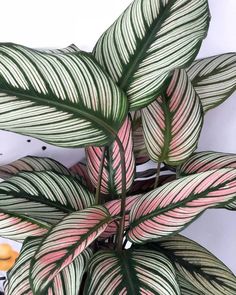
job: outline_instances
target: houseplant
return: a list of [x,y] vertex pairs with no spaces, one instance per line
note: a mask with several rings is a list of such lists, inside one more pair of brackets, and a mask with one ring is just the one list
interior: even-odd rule
[[[209,11],[207,0],[135,0],[99,40],[92,53],[85,53],[72,46],[64,50],[41,51],[14,44],[0,44],[0,129],[26,134],[62,147],[86,147],[86,166],[80,163],[69,170],[52,159],[27,157],[1,168],[0,177],[6,179],[0,186],[0,235],[9,238],[24,242],[22,251],[15,265],[8,275],[5,294],[171,294],[236,294],[236,278],[216,257],[194,242],[178,234],[186,226],[208,208],[219,207],[234,210],[236,199],[235,155],[207,152],[194,154],[203,122],[205,112],[223,102],[235,90],[236,80],[235,68],[236,54],[231,53],[194,61],[203,39],[207,33],[209,21]],[[136,173],[135,166],[150,159],[157,162],[157,170],[148,170]],[[125,249],[127,240],[133,244],[129,249]]]

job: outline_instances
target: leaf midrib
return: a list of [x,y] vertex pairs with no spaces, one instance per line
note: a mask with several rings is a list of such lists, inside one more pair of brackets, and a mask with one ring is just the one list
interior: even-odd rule
[[[201,69],[198,73],[191,81],[194,84],[198,84],[198,83],[203,81],[209,77],[210,77],[214,75],[219,74],[225,70],[227,70],[230,65],[231,67],[231,64],[226,64],[228,65],[222,66],[219,70],[220,65],[216,66],[218,67],[216,68],[210,72],[201,76],[200,77],[199,73],[204,70],[205,69]],[[214,60],[218,60],[216,59],[220,56],[215,56],[215,59],[211,61],[207,66],[209,66],[209,64],[214,62]],[[196,63],[197,65],[197,62],[203,61],[205,59],[200,59],[202,60],[197,60]],[[224,63],[225,63],[225,61],[221,62]],[[188,74],[188,69],[187,72]],[[198,85],[193,85],[196,86]],[[233,52],[232,53],[233,55]],[[236,57],[236,54],[235,55]]]
[[[131,270],[130,269],[133,265],[132,261],[132,257],[130,257],[129,252],[122,251],[118,256],[121,262],[123,275],[123,279],[124,281],[127,280],[127,285],[129,290],[127,290],[127,294],[137,294],[137,289],[135,288],[135,284],[134,279],[137,279],[137,277],[136,276],[132,276]],[[137,281],[135,280],[137,284],[138,279]]]
[[134,74],[140,63],[139,60],[143,60],[141,57],[143,56],[149,47],[152,42],[153,38],[158,30],[161,26],[163,22],[166,18],[171,7],[175,2],[177,0],[170,0],[168,4],[164,7],[161,8],[159,13],[159,17],[156,18],[153,23],[149,28],[148,31],[149,29],[150,34],[146,34],[146,35],[137,46],[136,49],[135,54],[134,52],[133,57],[129,63],[124,66],[123,71],[126,74],[121,76],[117,83],[124,91],[127,91],[129,85],[129,81],[130,79]]
[[9,192],[3,190],[2,192],[0,186],[0,195],[2,194],[9,195],[16,199],[16,200],[20,198],[21,199],[25,200],[25,202],[29,201],[30,203],[31,201],[33,202],[48,206],[59,210],[63,213],[71,213],[75,211],[77,210],[75,209],[63,206],[58,200],[52,201],[48,199],[42,194],[39,193],[37,196],[31,195],[28,193],[24,191],[20,191],[19,193],[11,191]]
[[[51,100],[47,100],[43,98],[30,95],[22,93],[18,91],[14,91],[2,88],[1,87],[1,92],[12,96],[16,96],[18,99],[23,100],[28,99],[37,103],[41,103],[39,104],[44,106],[46,105],[50,107],[55,107],[60,110],[64,112],[73,113],[78,119],[77,115],[96,124],[93,125],[98,125],[102,127],[102,129],[105,129],[106,133],[111,134],[114,138],[116,135],[116,131],[112,128],[106,123],[97,117],[90,114],[77,108],[70,106],[69,105],[64,103],[60,103],[59,101]],[[92,109],[91,112],[93,112]]]
[[[183,206],[187,203],[203,197],[207,195],[206,194],[213,192],[228,184],[227,180],[226,182],[223,183],[210,189],[206,190],[203,192],[198,194],[194,194],[194,192],[191,193],[189,197],[181,201],[174,203],[169,204],[167,207],[163,208],[158,208],[150,213],[141,217],[134,221],[130,224],[130,228],[131,230],[143,222],[154,217],[156,217],[164,213]],[[226,204],[232,201],[225,201]],[[233,179],[230,180],[233,181]],[[235,197],[236,199],[236,194]]]
[[[66,255],[62,258],[58,260],[57,261],[55,266],[50,272],[50,274],[54,273],[69,256],[74,254],[76,248],[78,248],[78,246],[88,239],[89,236],[94,232],[95,232],[106,223],[108,224],[111,219],[112,219],[108,210],[107,211],[105,207],[104,208],[107,212],[107,216],[98,224],[94,227],[91,228],[87,233],[82,235],[80,240],[75,243],[66,249],[68,250]],[[46,237],[50,236],[50,234],[54,227],[52,227],[45,237],[41,242],[35,254],[35,257],[38,253],[46,238]],[[31,276],[30,274],[30,279],[33,284],[32,277],[32,270],[35,263],[37,263],[37,261],[33,258],[31,261],[30,270]],[[43,290],[45,291],[48,287],[48,283],[44,288]],[[84,251],[86,249],[85,247]],[[82,250],[81,254],[83,252]]]
[[38,219],[36,219],[26,215],[22,215],[14,212],[10,212],[7,210],[0,208],[0,213],[2,213],[10,216],[11,217],[15,217],[27,222],[31,222],[33,224],[37,225],[41,228],[43,228],[49,230],[51,226],[49,225],[45,222]]
[[[191,273],[194,278],[197,269],[197,273],[201,275],[202,277],[206,278],[208,282],[214,281],[218,283],[219,285],[223,284],[223,280],[220,280],[215,276],[209,273],[204,272],[202,268],[203,268],[207,265],[202,265],[198,264],[198,265],[191,263],[188,259],[188,257],[184,256],[175,255],[175,250],[171,251],[171,250],[167,248],[160,242],[157,246],[154,243],[154,250],[158,249],[168,257],[169,257],[171,261],[174,261],[174,263],[184,267],[186,269]],[[182,250],[183,252],[185,251],[183,247]],[[204,254],[207,254],[202,251],[204,256]],[[179,252],[181,249],[178,249]],[[176,268],[178,269],[177,265]],[[229,286],[227,285],[226,285],[227,287]]]

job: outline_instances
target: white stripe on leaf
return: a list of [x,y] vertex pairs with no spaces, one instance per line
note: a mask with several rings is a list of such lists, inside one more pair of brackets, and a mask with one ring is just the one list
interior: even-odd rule
[[[7,283],[5,289],[5,295],[14,295],[25,294],[32,295],[33,291],[31,290],[29,278],[30,263],[36,251],[40,244],[42,237],[37,238],[31,238],[27,239],[24,243],[19,257],[16,263],[12,269],[8,272]],[[54,295],[73,295],[78,294],[82,278],[87,266],[88,260],[92,257],[92,252],[90,249],[86,249],[70,264],[66,267],[52,280],[44,294],[47,295],[53,294]]]
[[166,184],[142,196],[139,201],[134,204],[130,212],[130,228],[127,233],[127,237],[131,242],[140,244],[147,241],[160,239],[178,232],[182,230],[207,209],[220,206],[224,206],[236,199],[236,170],[227,168],[205,172],[179,179]]
[[110,294],[108,295],[123,294],[131,295],[138,294],[150,294],[173,295],[180,295],[179,287],[176,278],[174,269],[171,263],[164,255],[148,250],[129,250],[120,252],[110,251],[101,251],[95,254],[92,258],[89,265],[87,278],[85,288],[85,294],[90,295],[97,295]]
[[198,60],[197,60],[186,70],[191,80],[194,87],[200,98],[205,112],[217,106],[226,100],[236,89],[236,53],[226,53],[228,54],[223,54]]
[[208,30],[209,16],[208,4],[206,0],[134,0],[125,11],[101,37],[94,48],[94,54],[97,60],[118,84],[127,94],[129,99],[131,109],[139,109],[145,106],[155,99],[160,92],[163,83],[171,72],[176,68],[181,68],[189,64],[193,61]]
[[151,159],[156,162],[165,162],[171,165],[178,165],[189,157],[197,147],[198,140],[201,130],[203,122],[203,113],[201,103],[198,96],[191,83],[185,71],[186,70],[175,70],[167,88],[155,101],[145,108],[141,109],[145,143]]
[[7,130],[32,136],[55,145],[67,147],[80,147],[88,145],[103,145],[114,138],[127,114],[127,100],[125,96],[97,63],[91,55],[83,52],[77,52],[56,54],[41,52],[18,45],[2,43],[0,49],[0,129]]

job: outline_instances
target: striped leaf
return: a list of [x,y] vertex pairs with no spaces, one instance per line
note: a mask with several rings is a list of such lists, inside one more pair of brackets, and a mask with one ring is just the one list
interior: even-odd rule
[[228,54],[223,54],[198,60],[192,63],[190,67],[187,70],[189,76],[192,82],[194,87],[198,94],[200,98],[205,112],[217,106],[226,100],[236,89],[236,53],[226,53]]
[[145,163],[150,160],[147,150],[146,145],[144,139],[143,128],[142,124],[141,111],[134,111],[132,115],[132,131],[133,145],[135,160],[136,164],[141,164]]
[[[105,158],[102,176],[101,187],[101,192],[104,194],[120,194],[122,190],[122,175],[121,158],[119,146],[116,141],[107,148]],[[132,184],[134,176],[135,170],[135,164],[133,150],[133,145],[131,127],[131,122],[129,118],[127,118],[118,133],[118,136],[123,146],[125,155],[126,179],[126,190],[128,191]],[[91,147],[86,148],[87,166],[89,175],[94,187],[97,187],[99,182],[99,175],[100,167],[102,163],[102,156],[104,148],[96,147],[91,146]]]
[[203,120],[203,115],[201,103],[185,71],[186,70],[175,70],[171,80],[165,92],[146,108],[142,109],[142,116],[144,132],[144,137],[148,152],[152,160],[158,162],[165,162],[171,165],[178,165],[189,157],[193,153],[197,146],[199,136],[201,131]]
[[95,189],[90,179],[88,172],[87,166],[81,162],[79,162],[77,163],[71,167],[70,167],[69,171],[73,173],[73,175],[79,179],[83,185],[84,185],[88,188],[90,192],[94,192],[95,190]]
[[76,45],[73,44],[69,45],[69,46],[65,48],[55,49],[34,49],[37,50],[41,52],[56,54],[67,53],[79,52],[80,50]]
[[129,101],[131,110],[139,109],[147,105],[154,100],[161,91],[162,84],[172,70],[189,65],[195,58],[208,29],[209,19],[209,13],[207,0],[135,0],[130,5],[111,27],[101,36],[94,49],[94,55],[99,62],[117,83],[127,94]]
[[[234,154],[225,153],[213,152],[198,152],[200,153],[196,153],[189,158],[186,162],[179,167],[178,172],[179,176],[185,176],[216,169],[227,168],[236,168],[236,155]],[[236,210],[236,201],[234,201],[224,206],[224,208],[231,210]]]
[[18,45],[1,43],[0,49],[0,129],[11,131],[35,137],[52,144],[64,147],[82,147],[88,145],[103,145],[113,140],[117,132],[122,124],[127,113],[127,100],[125,96],[94,60],[92,56],[83,52],[65,53],[57,54],[41,52]]
[[193,286],[190,281],[186,280],[184,276],[182,275],[177,271],[176,272],[177,278],[179,286],[181,291],[181,295],[206,295],[200,291]]
[[38,248],[31,262],[30,275],[30,282],[32,290],[37,294],[44,294],[45,290],[49,287],[50,282],[67,266],[95,240],[106,228],[111,219],[107,209],[101,206],[96,206],[72,213],[65,217],[63,220],[53,227],[43,239]]
[[68,169],[58,162],[52,159],[48,158],[44,158],[33,156],[26,156],[11,163],[3,166],[0,166],[0,178],[5,179],[7,179],[19,173],[20,172],[26,171],[30,172],[37,171],[51,171],[62,174],[67,175],[71,175],[71,174]]
[[[117,199],[119,200],[113,200],[104,204],[104,205],[107,209],[112,217],[114,218],[120,215],[121,209],[121,199]],[[136,196],[131,196],[126,198],[126,207],[125,209],[126,213],[125,218],[125,222],[124,229],[126,229],[129,225],[129,214],[130,210],[132,207],[138,200],[141,196],[142,195],[134,195]],[[109,224],[106,229],[98,238],[105,239],[117,233],[118,226],[117,228],[118,223],[114,221],[110,223]]]
[[9,212],[1,208],[0,211],[0,236],[4,238],[14,240],[18,242],[22,242],[29,236],[40,236],[44,234],[49,230],[50,226],[50,225],[45,222],[29,217],[26,215],[22,214],[18,214],[14,212],[9,213]]
[[[195,287],[199,292],[195,294],[208,295],[231,295],[236,294],[236,278],[230,270],[218,259],[204,248],[188,238],[178,235],[164,239],[158,243],[152,243],[145,245],[149,250],[161,252],[167,256],[175,265],[175,267],[180,275],[186,280],[189,285],[193,285],[193,291]],[[188,291],[190,293],[182,293],[191,295],[196,293]]]
[[112,295],[119,294],[136,295],[134,294],[173,295],[181,294],[179,288],[176,278],[175,272],[173,267],[169,260],[164,255],[148,250],[130,250],[119,252],[109,251],[102,251],[95,254],[90,262],[84,294],[91,295],[100,295],[107,294]]
[[[31,290],[29,278],[30,262],[34,255],[40,243],[42,238],[27,239],[24,243],[20,255],[16,263],[12,269],[8,273],[7,279],[8,279],[5,289],[5,295],[17,295],[22,294],[33,295],[33,291]],[[88,260],[92,257],[92,252],[90,249],[86,249],[70,264],[66,267],[51,281],[48,289],[42,294],[49,295],[73,295],[78,294],[82,278],[87,266]]]
[[0,183],[0,212],[5,212],[13,216],[17,214],[23,218],[28,219],[28,217],[39,220],[45,221],[51,224],[57,223],[59,221],[66,215],[71,212],[80,210],[88,207],[94,204],[94,196],[75,180],[71,177],[48,171],[49,172],[24,172],[12,177],[7,181]]
[[236,168],[236,155],[234,154],[227,153],[213,152],[209,151],[211,152],[199,152],[194,154],[185,162],[179,167],[178,171],[178,175],[182,177],[182,176],[186,176],[194,174],[211,170],[219,169],[224,168]]
[[128,238],[131,242],[140,243],[147,241],[160,239],[164,237],[180,231],[200,215],[206,209],[225,204],[236,199],[236,169],[223,169],[200,173],[192,176],[188,176],[178,180],[173,181],[162,186],[142,196],[139,201],[135,203],[130,212],[130,229],[128,232]]

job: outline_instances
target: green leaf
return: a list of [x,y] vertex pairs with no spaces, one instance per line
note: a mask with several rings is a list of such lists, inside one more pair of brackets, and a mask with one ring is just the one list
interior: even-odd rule
[[40,52],[51,53],[55,54],[68,53],[79,52],[80,50],[76,45],[73,44],[69,45],[69,46],[65,48],[53,49],[34,49]]
[[[231,295],[236,294],[236,278],[232,272],[218,259],[212,254],[204,248],[195,242],[187,238],[180,235],[166,238],[157,243],[146,244],[145,247],[152,251],[155,250],[164,254],[174,263],[175,267],[180,275],[182,277],[186,280],[188,284],[200,291],[196,294],[210,295]],[[190,292],[182,294],[186,295],[195,294]]]
[[92,56],[84,52],[63,53],[59,54],[41,52],[18,45],[1,43],[0,48],[0,129],[11,131],[35,137],[52,144],[64,147],[81,147],[89,145],[104,145],[114,139],[127,114],[127,98],[94,60]]
[[[42,239],[41,237],[37,238],[28,238],[24,243],[19,257],[16,263],[12,269],[8,272],[7,277],[7,283],[5,289],[5,295],[33,294],[30,285],[29,277],[30,263],[31,259],[33,258],[38,247]],[[80,287],[81,281],[84,273],[87,267],[87,264],[92,255],[92,251],[90,249],[86,249],[70,264],[61,271],[51,282],[47,290],[42,294],[49,295],[73,295],[78,294]]]
[[200,98],[205,112],[219,105],[227,99],[236,89],[236,53],[228,53],[220,55],[197,60],[186,70],[191,80],[194,87]]
[[200,291],[195,287],[193,286],[191,282],[186,279],[185,278],[185,277],[176,270],[177,280],[181,291],[181,295],[206,295]]
[[144,195],[135,203],[130,212],[130,228],[127,233],[128,239],[134,243],[143,243],[147,241],[160,239],[178,232],[182,230],[207,209],[227,204],[236,199],[236,169],[222,169],[200,173],[195,175],[185,177],[166,184]]
[[196,150],[203,122],[203,113],[201,103],[185,71],[186,70],[175,70],[173,75],[167,88],[155,101],[145,108],[141,109],[143,125],[144,137],[148,153],[151,159],[156,162],[165,162],[171,165],[178,165],[189,157]]
[[49,158],[45,158],[33,156],[26,156],[11,163],[6,165],[0,166],[0,178],[5,179],[7,179],[19,173],[20,172],[47,171],[51,171],[65,175],[72,175],[72,173],[65,167],[60,163],[55,160]]
[[33,292],[37,294],[43,294],[51,282],[60,272],[63,269],[68,265],[94,241],[106,228],[111,220],[111,216],[105,208],[101,206],[95,206],[76,212],[72,213],[67,216],[50,230],[47,235],[44,236],[31,262],[30,273],[30,282]]
[[176,280],[175,272],[173,267],[169,260],[164,255],[148,250],[127,250],[122,252],[108,251],[101,251],[95,254],[89,264],[88,275],[86,282],[84,294],[89,295],[100,295],[107,294],[111,295],[120,294],[134,295],[138,294],[169,295],[175,295],[180,294],[179,286]]
[[147,105],[154,100],[161,91],[162,86],[171,71],[177,68],[182,68],[190,64],[195,58],[201,45],[202,40],[206,35],[209,23],[209,17],[208,0],[134,0],[124,12],[100,38],[95,47],[93,52],[95,57],[107,72],[127,94],[129,101],[131,110],[139,109]]
[[72,177],[55,173],[56,172],[47,172],[24,172],[12,177],[7,181],[0,183],[0,212],[5,212],[13,216],[12,214],[17,214],[23,218],[23,217],[27,220],[28,217],[43,221],[49,222],[51,224],[57,223],[59,221],[66,215],[71,212],[80,210],[88,207],[94,204],[94,197],[86,188],[81,185]]

